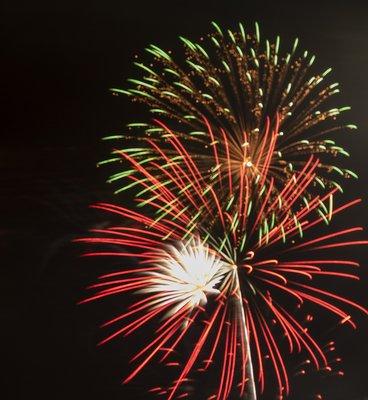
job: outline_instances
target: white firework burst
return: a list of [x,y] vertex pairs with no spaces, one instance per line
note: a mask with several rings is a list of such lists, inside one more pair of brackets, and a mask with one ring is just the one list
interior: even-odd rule
[[152,278],[148,287],[138,292],[143,293],[156,293],[161,294],[152,303],[152,307],[160,307],[171,303],[172,307],[165,315],[167,318],[185,307],[192,309],[207,303],[207,296],[221,293],[216,287],[220,284],[224,276],[229,270],[227,263],[224,263],[214,252],[210,251],[209,247],[198,240],[166,246],[164,250],[160,250],[163,259],[155,264],[156,270],[148,273]]

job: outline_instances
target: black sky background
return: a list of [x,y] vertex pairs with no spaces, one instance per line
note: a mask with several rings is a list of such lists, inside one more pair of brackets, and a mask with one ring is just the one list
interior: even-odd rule
[[[128,370],[128,348],[123,342],[97,349],[95,344],[102,337],[97,325],[115,312],[105,305],[75,306],[83,295],[83,289],[100,273],[106,271],[100,261],[80,260],[81,248],[69,242],[107,219],[87,208],[94,201],[117,201],[105,179],[109,171],[96,167],[96,163],[106,156],[108,149],[99,139],[106,134],[122,131],[126,123],[136,119],[140,109],[124,99],[111,96],[107,88],[121,85],[134,74],[132,63],[135,54],[141,54],[148,43],[156,43],[167,49],[176,46],[178,34],[195,38],[206,33],[213,19],[226,26],[242,21],[249,25],[259,20],[262,35],[272,38],[279,33],[283,42],[291,43],[297,35],[302,47],[317,55],[316,65],[322,70],[332,65],[334,79],[341,83],[340,105],[352,105],[349,120],[359,126],[358,133],[342,135],[339,139],[353,154],[348,164],[360,174],[360,182],[347,185],[346,197],[366,196],[368,113],[368,3],[361,1],[213,1],[76,1],[9,3],[1,5],[2,62],[0,173],[0,238],[2,289],[4,295],[2,317],[4,384],[0,389],[0,398],[19,399],[149,399],[140,381],[127,387],[118,383]],[[367,320],[358,316],[359,332],[352,332],[348,328],[331,333],[337,340],[346,366],[344,379],[293,379],[295,390],[292,400],[313,399],[316,393],[324,393],[327,400],[368,399],[367,347]],[[362,260],[364,280],[353,288],[352,297],[367,305],[366,252],[360,249],[353,253]],[[351,211],[339,220],[343,223],[367,225],[367,201],[363,206]],[[153,382],[164,372],[157,368],[145,378]],[[322,330],[315,326],[317,335],[323,336]]]

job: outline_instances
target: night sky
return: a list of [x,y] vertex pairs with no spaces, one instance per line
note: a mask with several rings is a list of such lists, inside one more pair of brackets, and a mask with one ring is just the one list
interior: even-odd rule
[[[109,218],[88,208],[89,204],[99,201],[124,201],[111,195],[114,189],[105,182],[110,171],[95,165],[108,154],[109,148],[99,140],[109,133],[122,133],[126,123],[138,119],[141,108],[122,97],[114,97],[107,89],[123,85],[128,77],[137,76],[132,66],[135,54],[142,54],[146,44],[155,43],[169,50],[178,44],[178,34],[196,39],[209,31],[211,19],[230,27],[243,20],[248,26],[256,21],[260,23],[262,35],[273,39],[278,33],[289,46],[295,37],[299,37],[301,46],[317,55],[316,67],[319,72],[332,65],[334,80],[340,83],[342,93],[336,101],[337,106],[352,105],[348,120],[358,125],[358,133],[339,134],[338,142],[345,145],[352,155],[345,166],[358,172],[361,180],[346,185],[346,198],[363,197],[366,203],[338,219],[339,223],[366,225],[367,213],[368,56],[368,3],[361,1],[221,1],[76,1],[14,2],[1,5],[2,66],[0,171],[0,244],[3,305],[1,331],[6,354],[1,358],[6,385],[0,388],[0,398],[49,400],[82,399],[150,399],[145,384],[155,382],[165,371],[155,368],[127,387],[119,383],[129,370],[128,359],[131,347],[140,343],[140,336],[127,343],[118,340],[108,347],[96,348],[96,344],[103,336],[97,325],[115,313],[115,307],[124,308],[124,299],[81,306],[75,304],[83,297],[84,288],[100,274],[114,268],[111,261],[79,259],[83,247],[70,242],[91,228],[108,223]],[[316,335],[322,340],[335,337],[345,364],[345,377],[332,379],[318,375],[292,379],[294,390],[291,400],[312,400],[317,393],[323,393],[326,400],[368,400],[367,337],[368,320],[357,315],[359,330],[355,332],[347,327],[326,333],[324,317],[314,327]],[[362,260],[362,282],[342,289],[361,303],[367,305],[367,251],[350,248],[344,253]],[[267,394],[259,400],[275,399]]]

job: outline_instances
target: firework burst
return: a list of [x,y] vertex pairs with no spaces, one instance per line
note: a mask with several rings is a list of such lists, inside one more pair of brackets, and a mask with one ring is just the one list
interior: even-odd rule
[[[360,202],[356,200],[334,209],[326,207],[326,214],[316,216],[313,211],[336,193],[335,189],[300,206],[297,212],[290,211],[305,189],[313,179],[317,163],[311,160],[304,171],[293,176],[273,202],[269,201],[272,185],[259,192],[252,208],[243,205],[247,198],[230,205],[217,203],[215,191],[208,191],[218,205],[214,213],[197,221],[198,212],[209,203],[205,196],[198,197],[192,207],[184,209],[180,203],[176,205],[176,211],[166,212],[155,219],[122,207],[105,204],[95,206],[135,222],[135,227],[117,227],[95,232],[104,235],[82,240],[88,242],[121,245],[122,251],[109,253],[101,252],[89,254],[140,258],[142,267],[103,276],[103,282],[93,286],[101,291],[85,300],[90,301],[132,290],[149,295],[131,306],[129,311],[110,320],[105,325],[121,323],[128,317],[133,319],[102,342],[106,342],[120,335],[130,334],[149,321],[163,315],[167,320],[157,329],[157,336],[134,357],[133,362],[143,357],[136,368],[124,382],[130,381],[149,362],[155,357],[162,361],[171,356],[191,327],[201,317],[207,296],[211,294],[214,309],[193,347],[192,351],[173,385],[160,391],[172,399],[194,370],[205,371],[215,362],[220,372],[218,390],[208,398],[227,399],[237,387],[240,395],[255,392],[248,380],[252,366],[250,348],[253,349],[260,391],[264,389],[266,371],[265,354],[271,359],[280,398],[289,393],[289,379],[283,353],[285,343],[279,344],[277,333],[282,334],[290,352],[306,351],[316,369],[330,368],[324,350],[291,311],[282,305],[282,301],[293,302],[300,307],[304,303],[311,303],[335,315],[340,323],[346,323],[356,328],[348,307],[367,313],[365,309],[352,301],[323,288],[323,277],[359,279],[355,270],[358,265],[354,260],[320,258],[308,255],[325,249],[351,246],[368,243],[361,240],[343,240],[345,236],[361,231],[361,226],[340,230],[308,240],[303,239],[310,229],[332,219],[334,215]],[[148,184],[140,179],[140,184],[154,193],[155,201],[149,203],[160,211],[167,203],[172,191],[165,185]],[[149,174],[154,184],[157,179]],[[127,273],[129,277],[116,278]]]
[[155,303],[155,306],[165,303],[176,303],[175,307],[170,310],[166,317],[173,315],[186,307],[191,311],[200,305],[204,306],[207,302],[207,295],[220,293],[215,287],[218,285],[226,271],[226,267],[215,255],[210,253],[208,247],[204,245],[198,240],[194,243],[188,243],[184,244],[180,243],[176,246],[171,245],[162,252],[158,251],[155,255],[157,259],[157,269],[149,273],[150,279],[150,287],[141,290],[141,293],[156,293],[159,295],[165,294],[160,302]]
[[[288,52],[281,53],[279,36],[275,42],[261,41],[258,25],[255,33],[246,31],[243,25],[239,23],[239,31],[223,30],[214,22],[215,32],[208,35],[208,44],[202,38],[200,44],[181,37],[185,51],[183,63],[174,59],[180,59],[152,44],[146,50],[153,58],[146,63],[140,62],[134,63],[144,74],[142,78],[128,80],[135,87],[128,89],[112,89],[115,94],[125,94],[135,101],[144,102],[154,116],[153,122],[137,122],[129,124],[128,128],[134,131],[134,135],[112,135],[105,138],[137,141],[137,147],[129,150],[144,163],[144,159],[155,156],[144,146],[139,146],[147,137],[163,146],[165,139],[173,134],[185,140],[185,149],[201,161],[197,165],[203,174],[211,168],[218,179],[227,172],[230,158],[234,184],[228,189],[237,188],[242,168],[246,167],[249,176],[257,176],[263,163],[268,163],[267,178],[273,177],[282,188],[282,181],[290,178],[295,170],[302,170],[310,155],[317,155],[320,161],[314,183],[321,187],[337,187],[341,190],[338,177],[356,177],[355,172],[335,166],[333,158],[338,155],[350,156],[345,150],[330,139],[329,135],[335,132],[356,129],[356,125],[339,122],[338,116],[351,107],[327,108],[330,98],[339,93],[338,83],[325,83],[331,68],[312,76],[311,69],[315,57],[306,52],[298,52],[298,39]],[[111,175],[110,181],[117,181],[128,172]],[[177,154],[170,149],[164,149],[167,155]],[[116,156],[101,163],[119,160]]]
[[[102,344],[153,325],[152,338],[132,357],[133,369],[123,382],[129,382],[154,360],[178,369],[174,382],[150,390],[171,399],[189,396],[185,386],[193,376],[211,369],[218,378],[218,385],[207,396],[208,400],[225,400],[236,394],[254,400],[257,392],[263,393],[267,380],[275,383],[279,400],[290,393],[290,381],[285,354],[304,352],[315,369],[334,371],[334,364],[328,358],[329,347],[322,346],[303,324],[297,311],[304,303],[322,309],[336,317],[338,323],[356,327],[352,314],[353,310],[367,314],[367,309],[326,287],[326,278],[358,280],[357,261],[325,255],[325,251],[368,243],[354,236],[363,229],[356,226],[321,234],[322,225],[329,226],[335,215],[359,203],[359,199],[336,206],[335,196],[343,190],[331,173],[349,177],[357,177],[352,171],[331,164],[331,156],[349,154],[325,136],[337,130],[355,129],[355,125],[338,123],[337,116],[349,107],[325,109],[329,98],[339,92],[336,84],[323,84],[330,70],[309,77],[314,57],[297,53],[297,39],[289,53],[280,54],[280,40],[261,42],[257,24],[255,33],[247,33],[240,23],[238,32],[224,31],[214,22],[215,33],[208,35],[213,47],[210,51],[203,45],[181,37],[185,47],[185,65],[180,66],[170,53],[152,45],[146,50],[155,57],[151,65],[135,63],[146,75],[140,80],[129,80],[135,87],[127,90],[114,89],[114,93],[123,93],[135,100],[144,102],[155,116],[151,123],[133,122],[128,128],[137,129],[134,135],[111,136],[106,139],[128,139],[123,148],[115,148],[112,158],[100,164],[121,161],[126,168],[110,177],[110,182],[125,180],[117,192],[134,193],[136,209],[101,203],[94,207],[123,217],[126,225],[94,230],[92,237],[78,240],[106,247],[86,255],[121,257],[125,264],[134,259],[134,266],[101,276],[97,283],[89,287],[93,292],[83,303],[132,292],[137,299],[127,310],[104,323],[102,327],[113,327],[115,331],[102,340]],[[186,357],[177,357],[187,336],[191,338],[192,347]]]

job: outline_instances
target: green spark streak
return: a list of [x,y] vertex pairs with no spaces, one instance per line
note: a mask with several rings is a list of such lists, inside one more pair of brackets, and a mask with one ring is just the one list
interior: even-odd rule
[[246,241],[247,236],[245,232],[245,234],[243,236],[240,247],[240,252],[242,252],[244,248]]
[[235,212],[234,216],[233,216],[231,225],[230,226],[230,230],[233,231],[234,229],[235,223],[237,226],[238,221],[239,223],[238,218],[238,212]]
[[331,146],[330,149],[334,151],[336,151],[340,154],[344,155],[348,157],[350,157],[350,154],[341,147],[337,146]]
[[187,229],[188,228],[191,226],[193,227],[191,228],[190,228],[188,232],[190,232],[196,224],[195,222],[200,216],[202,212],[203,208],[202,206],[201,208],[192,218],[187,225]]
[[233,194],[228,202],[227,207],[226,205],[226,210],[227,212],[230,208],[235,198]]
[[111,176],[107,181],[109,183],[111,183],[115,181],[123,178],[127,176],[129,176],[135,173],[137,171],[133,170],[127,170],[129,171],[125,171],[118,173],[117,173]]
[[199,49],[202,54],[208,59],[210,58],[206,52],[203,48],[203,47],[198,44],[196,44],[197,49]]
[[246,40],[245,31],[244,27],[242,23],[239,23],[239,26],[242,38],[244,43],[245,43]]
[[215,37],[211,36],[211,39],[214,43],[216,47],[220,48],[221,47],[219,43]]
[[345,126],[349,129],[353,129],[354,130],[358,129],[357,125],[351,124],[349,124]]
[[127,81],[131,83],[133,83],[137,85],[146,87],[153,90],[156,89],[155,86],[154,86],[142,81],[134,79],[128,79]]
[[179,87],[180,87],[186,91],[190,93],[194,93],[194,91],[192,89],[180,82],[174,82],[174,85],[178,86]]
[[108,140],[115,140],[124,138],[124,136],[122,135],[112,135],[110,136],[106,136],[102,138],[103,141]]
[[189,132],[189,135],[194,136],[207,136],[207,133],[200,131],[192,131],[194,132]]
[[213,21],[212,20],[211,24],[222,37],[223,37],[223,33],[221,29],[217,23]]
[[[153,192],[157,190],[158,190],[159,186],[157,185],[152,185],[145,188],[143,189],[135,195],[135,197],[139,197],[144,194],[148,192]],[[163,186],[165,187],[171,183],[172,183],[171,179],[168,180],[162,183],[160,181],[160,187]]]
[[300,39],[296,38],[293,45],[292,52],[293,53],[294,53],[298,45],[299,41],[299,40]]
[[121,158],[119,157],[117,158],[112,158],[101,161],[97,163],[97,167],[98,166],[106,164],[111,163],[118,161],[121,161]]
[[150,128],[145,130],[146,133],[152,133],[161,132],[165,131],[161,128]]
[[129,184],[115,191],[114,194],[118,194],[131,188],[137,186],[135,185],[139,185],[144,182],[148,181],[148,178],[143,178],[139,180]]
[[186,61],[187,63],[198,72],[204,72],[207,70],[201,66],[192,62],[193,61],[187,60]]
[[151,197],[151,198],[145,200],[137,205],[137,207],[143,207],[148,204],[152,202],[161,196],[160,194],[156,194],[156,195]]
[[140,91],[135,89],[129,89],[130,92],[139,96],[144,97],[151,98],[149,99],[155,100],[155,97],[145,92]]
[[269,227],[268,222],[266,217],[264,220],[264,230],[266,234],[266,245],[269,241]]
[[135,122],[136,123],[131,123],[127,124],[127,127],[131,128],[134,127],[148,127],[149,125],[145,123]]
[[[175,206],[173,205],[172,204],[176,202],[176,198],[169,203],[170,207],[164,212],[163,213],[163,209],[157,210],[160,212],[162,212],[162,214],[156,218],[155,219],[156,224],[158,222],[163,218],[167,216],[169,214],[174,210]],[[171,219],[174,220],[178,217],[176,216],[175,216]],[[165,209],[167,206],[166,204]]]
[[227,72],[230,73],[231,71],[227,63],[223,60],[222,59],[222,64],[223,64]]
[[148,48],[146,50],[151,53],[152,53],[160,58],[161,57],[165,58],[168,61],[172,61],[171,58],[168,53],[167,53],[163,50],[157,46],[152,44],[150,45],[152,49]]
[[170,231],[166,236],[162,238],[162,241],[164,241],[168,239],[171,235],[173,232],[174,231]]
[[284,243],[286,242],[286,238],[285,231],[283,225],[281,225],[281,230],[283,242]]
[[303,233],[302,226],[299,222],[298,225],[299,235],[302,239],[303,237]]
[[247,218],[249,216],[252,208],[252,201],[251,199],[248,205],[247,214]]
[[[222,251],[225,246],[225,245],[227,241],[230,246],[231,249],[231,244],[228,237],[228,233],[226,233],[224,238],[221,242],[220,246],[219,247],[219,251]],[[229,251],[230,255],[231,253],[231,252],[229,248],[226,249]]]
[[270,229],[272,230],[274,228],[276,219],[275,213],[273,210],[271,218],[271,222]]
[[209,186],[207,188],[203,190],[202,195],[204,195],[208,193],[211,189],[213,187]]
[[158,76],[158,74],[151,69],[146,66],[142,63],[139,63],[135,62],[134,65],[138,67],[155,76]]
[[282,207],[282,200],[280,195],[278,195],[278,204],[280,210]]
[[325,185],[322,180],[318,177],[315,177],[315,181],[324,189],[325,189]]
[[179,36],[180,40],[189,47],[192,51],[196,51],[196,48],[194,44],[189,40],[181,36]]
[[258,22],[255,22],[256,36],[257,41],[259,44],[260,40],[260,31]]
[[191,181],[190,183],[186,185],[186,186],[179,191],[179,194],[182,194],[186,191],[191,187],[193,186],[193,184]]
[[328,212],[327,208],[323,202],[319,199],[319,201],[318,201],[321,207],[326,214]]
[[309,205],[308,199],[307,201],[306,197],[303,196],[302,199],[305,204],[307,209],[309,210],[310,206]]
[[211,235],[208,233],[204,236],[203,240],[203,244],[205,244],[207,242]]
[[303,233],[301,225],[295,214],[293,216],[295,226],[299,231],[299,235],[302,239],[303,236]]
[[178,214],[175,215],[177,216],[173,217],[173,221],[180,217],[184,212],[186,212],[189,207],[190,206],[188,206],[184,207]]
[[261,246],[262,237],[263,235],[263,231],[262,226],[259,227],[258,236],[258,245]]
[[268,40],[266,40],[266,56],[269,61],[270,55],[270,44]]
[[166,114],[169,113],[165,110],[161,109],[150,109],[151,114],[152,113],[162,114]]
[[135,153],[135,152],[143,154],[149,154],[150,152],[151,151],[144,148],[128,148],[126,149],[122,149],[117,151],[117,152],[122,153]]
[[210,80],[215,83],[218,87],[221,87],[221,85],[218,80],[217,80],[211,76],[209,76],[209,80]]
[[[137,164],[142,165],[143,165],[152,161],[160,159],[159,158],[158,156],[154,156],[152,157],[146,158],[141,161]],[[137,154],[133,155],[136,156],[136,155]]]
[[191,228],[187,230],[187,231],[183,237],[183,241],[184,240],[189,236],[196,226],[196,224],[193,224]]
[[328,75],[332,70],[332,68],[330,68],[326,69],[322,74],[322,77],[324,77]]
[[344,171],[354,178],[357,179],[358,179],[358,175],[352,171],[348,169],[345,169]]
[[180,74],[176,71],[172,69],[168,68],[164,68],[164,72],[165,71],[175,76],[180,78]]
[[330,182],[341,192],[339,193],[343,193],[343,189],[342,188],[337,182],[333,181]]
[[259,193],[258,197],[260,198],[262,196],[266,189],[266,187],[264,184],[260,192]]
[[160,93],[165,94],[168,96],[176,98],[178,98],[180,97],[176,94],[169,91],[163,91]]
[[339,168],[335,166],[332,166],[332,169],[337,172],[342,176],[344,175],[344,172]]
[[275,55],[277,55],[279,50],[280,42],[280,36],[277,36],[276,40],[275,49]]
[[129,96],[133,95],[130,92],[130,91],[122,89],[114,88],[110,88],[109,90],[114,93],[119,93],[124,94]]
[[324,213],[319,209],[317,209],[318,214],[319,214],[324,221],[326,225],[329,225],[329,221],[326,217]]

